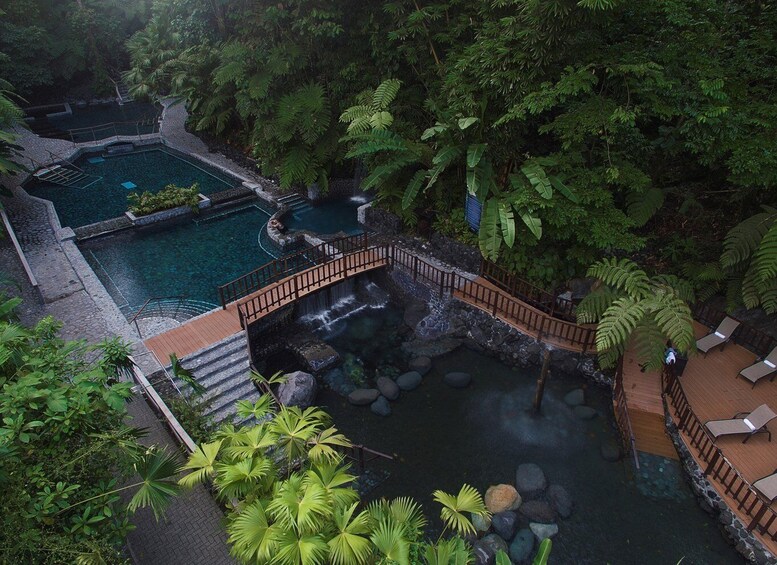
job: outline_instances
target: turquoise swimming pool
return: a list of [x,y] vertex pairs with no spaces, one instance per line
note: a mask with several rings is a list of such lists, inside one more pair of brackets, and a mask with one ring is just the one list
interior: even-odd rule
[[271,212],[264,204],[253,204],[191,218],[122,232],[81,242],[79,246],[84,256],[120,308],[133,312],[149,298],[180,296],[216,307],[219,303],[217,289],[219,285],[226,283],[272,260],[278,253],[262,236]]
[[141,147],[131,152],[111,155],[100,153],[86,153],[73,162],[74,167],[66,166],[71,169],[78,168],[88,176],[71,187],[35,179],[24,186],[30,195],[53,201],[62,226],[74,228],[120,216],[127,210],[127,195],[131,192],[158,192],[170,183],[182,186],[189,186],[196,182],[200,188],[200,192],[206,195],[239,186],[241,181],[167,147],[163,145],[150,145]]

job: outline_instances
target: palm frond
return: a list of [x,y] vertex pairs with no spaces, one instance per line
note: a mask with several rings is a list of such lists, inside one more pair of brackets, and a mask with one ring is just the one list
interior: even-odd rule
[[135,512],[138,508],[151,507],[157,521],[170,501],[180,491],[180,487],[174,480],[178,465],[175,454],[164,451],[152,450],[133,464],[134,469],[140,475],[142,482],[138,491],[134,494],[127,507],[130,512]]
[[605,258],[591,266],[588,270],[588,276],[595,277],[601,280],[605,283],[619,290],[624,290],[632,297],[637,299],[647,297],[650,293],[650,282],[646,273],[635,263],[629,259]]
[[645,315],[645,308],[644,304],[629,297],[622,297],[615,300],[611,306],[604,314],[598,325],[596,335],[597,352],[603,352],[618,344],[623,345]]
[[723,268],[730,268],[750,258],[758,247],[761,241],[777,219],[777,209],[765,207],[765,211],[754,215],[741,222],[729,231],[724,240],[724,251],[720,258]]
[[179,481],[180,485],[190,487],[202,482],[214,473],[216,460],[222,444],[221,440],[200,445],[195,452],[191,454],[188,460],[181,470],[191,470],[192,472],[184,476]]
[[279,527],[275,525],[271,525],[268,521],[264,506],[261,501],[255,501],[242,509],[238,515],[227,524],[228,541],[231,545],[230,553],[244,562],[267,563],[276,555],[278,545],[276,540]]
[[456,531],[459,535],[474,534],[476,530],[465,513],[474,514],[486,518],[489,514],[478,491],[469,485],[464,484],[457,495],[452,495],[439,490],[433,492],[433,499],[442,505],[441,513],[441,517],[446,526]]

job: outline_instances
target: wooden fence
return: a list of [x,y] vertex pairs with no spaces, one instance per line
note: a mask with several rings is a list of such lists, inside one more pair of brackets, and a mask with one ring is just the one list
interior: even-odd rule
[[[505,321],[516,325],[537,335],[537,339],[554,338],[560,346],[583,352],[593,350],[595,346],[595,328],[583,326],[553,316],[505,293],[454,272],[445,270],[392,243],[369,242],[366,235],[344,238],[320,245],[274,261],[218,289],[224,308],[228,303],[253,294],[257,294],[239,304],[238,311],[244,328],[267,313],[296,300],[300,297],[365,271],[385,266],[400,268],[412,276],[414,281],[423,283],[438,292],[440,297],[451,295],[463,299]],[[256,293],[264,288],[266,292]]]
[[692,409],[681,383],[670,366],[662,372],[662,388],[664,396],[674,413],[678,429],[688,437],[690,444],[697,452],[697,460],[702,461],[704,475],[711,478],[722,487],[726,495],[734,499],[740,511],[744,512],[748,518],[746,526],[748,531],[755,531],[773,541],[777,541],[777,513],[771,506],[771,502],[766,499],[746,481],[715,444],[714,440]]
[[558,317],[570,321],[575,321],[575,305],[573,301],[538,287],[518,277],[492,262],[487,260],[482,260],[480,272],[481,276],[515,297],[548,314],[552,317]]
[[636,468],[639,469],[639,460],[637,452],[635,439],[628,411],[628,406],[623,384],[623,357],[620,357],[616,371],[612,392],[614,416],[624,452],[625,453],[632,453]]

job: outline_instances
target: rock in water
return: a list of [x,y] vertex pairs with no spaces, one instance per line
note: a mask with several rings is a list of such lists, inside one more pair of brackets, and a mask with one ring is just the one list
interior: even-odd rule
[[450,386],[454,388],[466,388],[470,384],[471,380],[471,376],[469,373],[461,372],[451,372],[446,374],[444,378],[444,382]]
[[555,524],[547,524],[535,523],[531,522],[529,526],[530,529],[534,534],[538,542],[540,542],[545,539],[552,537],[558,533],[558,526]]
[[340,368],[335,368],[324,373],[321,378],[328,387],[339,395],[345,397],[355,390],[356,386],[348,379]]
[[571,515],[573,507],[573,501],[567,490],[562,485],[553,484],[548,488],[547,495],[551,504],[560,516],[565,519]]
[[400,390],[398,386],[394,381],[387,377],[379,377],[376,382],[377,387],[383,396],[390,400],[396,400],[400,394]]
[[608,441],[601,444],[600,449],[600,453],[603,459],[610,462],[616,462],[620,460],[622,455],[620,447],[614,442]]
[[471,521],[476,530],[481,533],[485,533],[490,529],[492,521],[490,517],[482,517],[478,515],[473,514],[471,517]]
[[492,565],[495,561],[495,557],[498,551],[508,552],[508,545],[502,538],[495,534],[490,534],[473,544],[473,553],[475,557],[475,563],[479,565]]
[[404,391],[409,391],[413,390],[419,386],[422,381],[422,375],[415,371],[410,371],[412,372],[405,373],[401,375],[397,378],[396,383],[399,388]]
[[584,391],[581,389],[576,389],[564,395],[564,401],[568,406],[572,407],[579,406],[584,404]]
[[519,510],[521,514],[527,517],[531,522],[548,523],[554,522],[557,514],[551,505],[543,500],[532,500],[522,504]]
[[311,374],[301,371],[297,371],[286,375],[287,381],[280,385],[278,391],[278,399],[281,404],[287,406],[297,406],[304,409],[309,407],[314,404],[315,398],[317,391],[317,381]]
[[517,491],[513,486],[505,484],[499,484],[488,488],[485,494],[484,501],[488,510],[493,514],[516,508],[520,505],[520,496]]
[[391,413],[391,408],[388,401],[385,396],[381,396],[370,405],[371,411],[377,415],[382,416],[389,416]]
[[538,465],[531,463],[519,465],[516,474],[516,487],[522,498],[535,498],[542,494],[547,487],[547,483],[545,475],[541,468]]
[[515,536],[518,524],[516,512],[511,511],[495,513],[492,518],[492,527],[497,534],[505,540],[511,540]]
[[588,406],[581,406],[575,406],[573,409],[574,414],[581,420],[590,420],[596,417],[597,413],[595,409]]
[[533,532],[529,529],[520,529],[517,533],[509,548],[509,557],[516,563],[521,563],[529,559],[532,554],[534,548],[535,536]]
[[430,358],[425,356],[421,356],[413,359],[409,362],[409,367],[410,371],[414,371],[418,372],[422,377],[431,370],[432,362]]
[[352,405],[362,406],[370,404],[376,400],[380,396],[380,392],[376,389],[356,389],[348,395],[348,400]]

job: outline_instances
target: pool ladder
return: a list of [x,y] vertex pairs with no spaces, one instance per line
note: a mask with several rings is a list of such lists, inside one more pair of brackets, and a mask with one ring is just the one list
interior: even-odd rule
[[[85,188],[96,182],[101,178],[89,175],[80,170],[68,168],[56,164],[36,171],[33,176],[37,179],[49,183],[69,187]],[[91,178],[95,179],[85,185],[79,186],[81,182]]]

